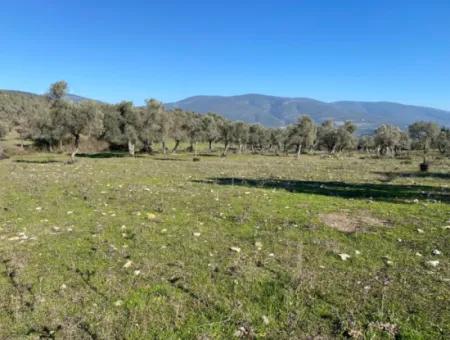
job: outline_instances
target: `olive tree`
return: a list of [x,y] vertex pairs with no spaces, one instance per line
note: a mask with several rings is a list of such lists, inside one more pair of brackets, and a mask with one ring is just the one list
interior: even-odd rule
[[218,124],[219,119],[217,115],[212,113],[208,113],[208,114],[202,117],[202,124],[203,134],[205,139],[208,143],[208,149],[210,153],[212,150],[212,143],[217,141],[220,137],[220,133],[219,129]]
[[87,101],[76,104],[69,105],[63,117],[63,124],[66,131],[73,137],[74,143],[74,147],[71,156],[71,162],[75,162],[75,157],[79,150],[81,134],[98,136],[103,128],[103,114],[95,102]]
[[249,139],[249,129],[247,125],[243,122],[239,121],[235,122],[233,122],[233,142],[237,144],[238,146],[238,152],[242,154],[243,148],[243,147],[247,142],[248,137]]
[[420,150],[423,150],[424,156],[424,164],[426,161],[426,156],[433,145],[436,141],[440,133],[440,128],[436,123],[420,121],[414,123],[408,127],[409,135],[411,139],[413,147]]
[[140,142],[139,136],[141,127],[141,118],[137,109],[133,107],[133,103],[131,102],[124,101],[113,106],[108,106],[104,113],[104,118],[103,123],[104,127],[104,131],[102,138],[113,145],[121,147],[127,147],[128,151],[131,156],[135,156],[136,146],[138,142]]
[[219,131],[220,135],[220,139],[224,144],[224,149],[222,155],[224,157],[227,153],[228,149],[230,145],[233,140],[233,125],[230,121],[223,119],[219,121],[218,126]]
[[299,158],[303,148],[311,148],[314,144],[316,139],[317,133],[317,128],[315,124],[309,116],[303,116],[298,119],[298,122],[290,128],[289,132],[289,136],[290,144],[296,146],[296,157]]

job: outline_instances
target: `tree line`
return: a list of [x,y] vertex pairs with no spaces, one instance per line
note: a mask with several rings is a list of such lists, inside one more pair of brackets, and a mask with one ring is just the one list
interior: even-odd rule
[[[384,124],[380,126],[370,135],[356,136],[357,126],[349,121],[339,125],[330,120],[325,121],[318,125],[307,115],[299,117],[296,123],[282,128],[267,128],[260,125],[228,120],[218,114],[210,113],[204,115],[179,109],[166,110],[161,102],[154,99],[147,100],[145,106],[136,108],[130,100],[113,105],[91,101],[73,102],[65,99],[68,91],[68,84],[63,80],[51,85],[45,100],[35,98],[30,102],[12,106],[11,112],[0,103],[0,138],[13,129],[18,132],[22,140],[32,140],[36,146],[44,147],[51,151],[58,150],[68,143],[72,145],[71,161],[74,161],[79,150],[81,137],[85,136],[107,142],[111,149],[125,149],[133,156],[138,152],[152,153],[157,150],[165,154],[177,152],[181,144],[187,142],[189,146],[187,150],[197,155],[198,143],[207,143],[210,153],[215,143],[222,143],[221,151],[224,156],[232,149],[236,152],[287,154],[293,153],[298,157],[305,152],[320,150],[333,154],[348,150],[357,150],[389,156],[396,156],[407,150],[423,150],[425,155],[431,149],[437,149],[444,154],[450,154],[450,130],[431,122],[415,122],[404,131],[394,125]],[[174,145],[170,150],[168,140],[174,141]]]

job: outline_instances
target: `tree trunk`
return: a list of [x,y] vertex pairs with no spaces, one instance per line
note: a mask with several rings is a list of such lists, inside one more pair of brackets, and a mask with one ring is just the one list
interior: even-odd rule
[[192,147],[193,147],[194,158],[195,157],[197,157],[197,142],[194,142]]
[[133,157],[135,156],[135,144],[130,141],[129,139],[128,143],[128,147],[129,155]]
[[299,159],[301,152],[301,148],[302,150],[301,144],[298,144],[297,147],[297,153],[296,158]]
[[165,140],[162,140],[161,143],[164,156],[165,154],[166,156],[167,150]]
[[71,152],[70,161],[72,163],[76,162],[75,161],[76,156],[79,150],[80,139],[80,135],[78,134],[76,135],[75,136],[74,149],[72,153]]
[[144,152],[151,154],[153,153],[152,144],[148,139],[146,140],[145,140],[143,144],[144,144],[143,148]]
[[331,154],[335,154],[336,152],[337,145],[335,145],[337,144],[333,145],[331,152]]
[[5,159],[3,158],[7,158],[6,157],[4,154],[3,148],[0,144],[0,160]]
[[180,142],[180,140],[175,140],[175,145],[173,149],[172,148],[172,153],[176,153],[177,150],[179,146]]
[[222,154],[224,156],[226,156],[228,149],[228,145],[229,145],[228,141],[225,141],[224,144],[224,150]]

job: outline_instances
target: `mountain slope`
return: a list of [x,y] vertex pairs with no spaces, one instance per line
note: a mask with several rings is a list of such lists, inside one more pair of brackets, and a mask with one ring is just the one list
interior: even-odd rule
[[255,94],[247,94],[238,96],[195,96],[177,102],[166,104],[169,109],[177,107],[186,110],[190,110],[202,113],[213,112],[221,114],[232,120],[240,120],[251,123],[260,123],[270,127],[284,126],[295,121],[299,115],[305,114],[309,115],[318,122],[328,119],[333,119],[338,122],[351,120],[358,124],[362,130],[369,130],[383,123],[391,123],[404,128],[415,120],[430,120],[442,125],[450,126],[450,112],[432,108],[415,106],[386,102],[369,102],[343,101],[327,103],[307,98],[296,98],[278,97]]

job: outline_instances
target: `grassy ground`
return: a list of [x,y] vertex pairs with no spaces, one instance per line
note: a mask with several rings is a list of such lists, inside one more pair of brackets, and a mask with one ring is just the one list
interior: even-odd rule
[[46,338],[101,339],[188,338],[201,339],[249,337],[278,339],[348,337],[390,337],[440,339],[450,335],[450,230],[443,227],[450,225],[450,160],[435,160],[430,173],[423,175],[415,173],[419,160],[380,160],[361,155],[332,158],[325,156],[304,156],[299,160],[284,157],[256,156],[202,157],[200,162],[192,162],[191,156],[116,157],[107,154],[81,158],[73,165],[64,164],[67,157],[42,154],[13,157],[0,163],[0,338]]

